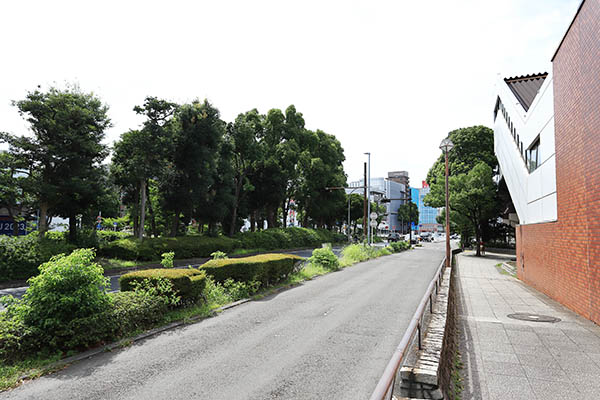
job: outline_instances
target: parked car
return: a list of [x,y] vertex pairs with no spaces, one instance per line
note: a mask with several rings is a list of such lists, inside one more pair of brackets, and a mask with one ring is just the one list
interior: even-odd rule
[[388,242],[396,242],[401,240],[402,238],[400,234],[395,232],[391,232],[388,236],[387,238]]

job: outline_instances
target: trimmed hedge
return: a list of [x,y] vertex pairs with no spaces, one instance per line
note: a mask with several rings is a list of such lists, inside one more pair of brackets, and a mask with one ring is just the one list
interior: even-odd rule
[[131,272],[121,276],[119,280],[121,291],[130,291],[134,290],[134,282],[141,283],[145,280],[155,281],[161,278],[169,280],[172,284],[176,295],[181,296],[181,301],[189,301],[193,302],[198,301],[201,297],[206,284],[206,272],[190,268],[188,269],[151,269]]
[[225,237],[187,236],[182,237],[166,238],[146,238],[142,241],[134,238],[129,238],[114,241],[100,247],[99,255],[108,258],[117,258],[127,260],[138,260],[147,261],[160,260],[163,253],[173,251],[178,259],[205,257],[210,257],[211,253],[218,251],[230,252],[234,249],[239,247],[239,242],[233,239]]
[[248,249],[262,249],[267,250],[302,247],[319,246],[325,242],[341,242],[346,240],[346,236],[338,233],[334,233],[323,229],[311,229],[293,227],[284,229],[277,228],[254,232],[237,233],[233,238],[223,237],[189,236],[170,238],[147,238],[142,241],[134,238],[129,238],[117,240],[102,245],[98,253],[101,257],[129,260],[151,261],[160,259],[163,253],[173,251],[177,259],[210,257],[213,252],[220,251],[227,253],[239,248]]
[[212,276],[215,281],[222,283],[229,279],[244,282],[259,282],[263,285],[272,284],[280,281],[284,279],[293,271],[296,264],[304,259],[298,256],[283,254],[264,254],[254,256],[241,258],[210,260],[199,268],[206,271],[207,275]]

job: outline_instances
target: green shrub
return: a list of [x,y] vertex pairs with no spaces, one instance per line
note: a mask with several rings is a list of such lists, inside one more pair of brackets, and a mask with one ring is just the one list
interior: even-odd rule
[[107,322],[105,313],[108,309],[110,303],[106,290],[109,280],[103,276],[103,268],[93,262],[95,255],[93,249],[78,249],[67,255],[55,256],[48,262],[40,266],[40,274],[28,280],[29,287],[20,302],[8,306],[17,308],[16,317],[21,317],[24,325],[33,331],[33,335],[51,348],[66,349],[84,347],[102,340],[104,334],[95,334],[104,331]]
[[397,242],[391,242],[388,247],[391,247],[395,253],[410,249],[410,245],[408,243],[408,242],[403,241],[399,241]]
[[137,260],[139,256],[139,240],[132,238],[126,239],[120,239],[101,246],[98,253],[101,256],[109,258],[115,258],[125,260]]
[[100,244],[109,243],[118,240],[127,238],[133,236],[129,233],[125,232],[105,230],[101,230],[96,232]]
[[145,295],[146,296],[155,298],[161,301],[167,306],[174,307],[180,304],[181,298],[174,289],[172,282],[166,278],[158,277],[159,278],[152,279],[134,280],[131,284],[134,292]]
[[329,270],[335,270],[339,269],[340,264],[337,256],[333,252],[329,246],[324,248],[318,248],[314,249],[312,255],[308,260],[310,263],[315,264]]
[[149,295],[141,291],[122,291],[109,294],[111,302],[111,311],[110,315],[111,325],[111,336],[115,339],[134,332],[141,329],[149,328],[154,324],[160,321],[162,317],[168,308],[164,301],[160,297]]
[[15,237],[0,235],[0,281],[27,279],[40,273],[38,269],[39,265],[49,260],[52,256],[63,253],[69,253],[76,248],[74,245],[66,243],[60,235],[58,239],[43,238],[39,241],[37,231],[28,235]]
[[165,268],[173,268],[174,266],[174,260],[175,254],[172,250],[171,252],[164,253],[160,256],[162,256],[161,265]]
[[227,254],[224,252],[221,251],[218,251],[211,253],[211,256],[213,260],[220,259],[224,259],[228,258]]
[[296,255],[276,254],[264,254],[250,257],[214,260],[209,261],[200,267],[217,282],[224,283],[227,279],[231,279],[241,282],[260,282],[261,285],[266,285],[278,282],[285,278],[293,271],[296,264],[304,259]]
[[371,247],[361,244],[353,244],[345,247],[342,251],[342,259],[347,262],[351,264],[353,263],[365,261],[371,258]]
[[194,302],[198,301],[202,295],[202,290],[204,289],[206,276],[204,272],[196,269],[188,268],[190,269],[151,269],[131,272],[123,275],[119,278],[120,286],[122,291],[130,291],[134,290],[142,284],[158,286],[163,279],[170,281],[175,295],[180,296],[183,303]]
[[107,258],[116,258],[128,260],[137,260],[148,261],[159,260],[162,254],[168,252],[174,252],[181,259],[191,258],[208,257],[214,252],[219,251],[229,252],[235,248],[239,247],[239,242],[233,239],[225,237],[187,236],[188,237],[160,238],[145,238],[142,242],[138,239],[132,238],[117,240],[102,246],[99,252],[100,255]]

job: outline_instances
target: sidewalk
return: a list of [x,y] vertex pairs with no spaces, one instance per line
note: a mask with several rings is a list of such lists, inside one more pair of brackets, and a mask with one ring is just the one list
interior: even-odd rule
[[[472,251],[457,255],[458,325],[463,366],[464,389],[462,399],[509,399],[513,400],[524,399],[600,399],[600,327],[583,318],[504,272],[500,273],[495,264],[510,260],[509,256],[489,253],[484,257],[475,257]],[[560,318],[561,322],[530,322],[507,318],[512,313],[536,314]]]

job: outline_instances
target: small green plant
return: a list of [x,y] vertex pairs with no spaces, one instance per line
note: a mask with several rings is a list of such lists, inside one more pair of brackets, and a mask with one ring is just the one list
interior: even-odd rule
[[164,268],[173,268],[174,266],[174,260],[175,254],[172,250],[171,252],[167,252],[162,254],[162,258],[161,263]]
[[311,264],[315,264],[329,270],[335,270],[339,269],[340,265],[338,258],[332,251],[331,247],[325,247],[319,248],[313,250],[312,256],[308,260]]
[[151,296],[159,298],[166,305],[170,307],[176,307],[181,301],[181,296],[178,296],[175,291],[172,282],[165,278],[160,277],[153,279],[145,279],[141,281],[133,281],[131,284],[135,293],[146,296]]
[[227,259],[228,257],[226,253],[221,251],[216,251],[210,254],[213,260],[223,259]]
[[260,286],[260,282],[255,281],[247,282],[243,282],[235,281],[231,279],[227,279],[223,284],[224,289],[228,294],[230,298],[234,301],[250,297],[252,295],[257,292]]

